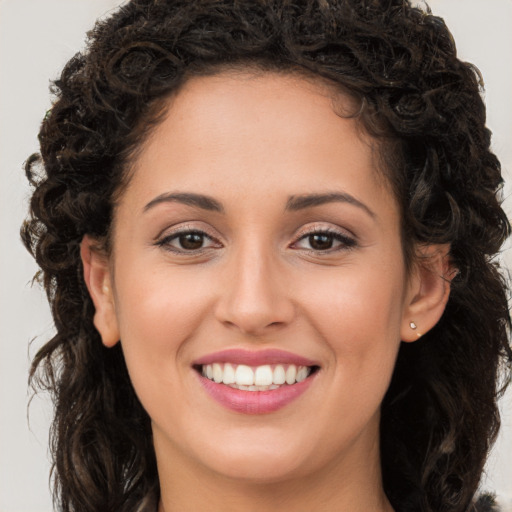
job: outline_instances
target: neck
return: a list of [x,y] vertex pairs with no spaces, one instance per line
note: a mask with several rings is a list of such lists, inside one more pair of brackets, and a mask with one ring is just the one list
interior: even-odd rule
[[218,488],[213,493],[210,486],[197,486],[195,492],[188,495],[163,493],[159,505],[158,512],[209,510],[213,512],[233,512],[242,510],[246,511],[271,512],[278,510],[293,510],[297,512],[311,512],[311,510],[364,512],[370,510],[377,512],[394,512],[384,493],[374,493],[362,494],[356,497],[347,492],[343,497],[340,492],[333,492],[332,488],[319,487],[315,489],[301,487],[298,482],[275,485],[245,485],[225,486]]
[[331,464],[321,470],[274,482],[241,480],[224,476],[192,463],[175,452],[158,461],[161,492],[161,499],[158,512],[209,510],[213,512],[228,512],[243,511],[274,512],[278,510],[293,510],[297,512],[309,512],[313,510],[364,512],[371,510],[375,512],[394,512],[383,490],[380,467],[379,448],[377,444],[364,457],[348,455],[341,460],[333,460]]

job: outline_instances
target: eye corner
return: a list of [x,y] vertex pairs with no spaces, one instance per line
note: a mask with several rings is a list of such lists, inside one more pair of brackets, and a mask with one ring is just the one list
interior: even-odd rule
[[[188,226],[185,226],[167,233],[162,234],[154,241],[153,245],[161,248],[169,252],[179,256],[194,256],[203,254],[210,249],[215,249],[222,248],[223,244],[214,236],[202,229]],[[188,241],[185,237],[189,237]]]
[[[331,227],[317,226],[306,230],[298,234],[295,240],[290,246],[292,249],[303,250],[316,255],[328,255],[350,250],[358,246],[357,238],[353,235]],[[311,247],[301,247],[299,244],[305,240]],[[313,247],[314,236],[318,238],[314,243],[317,243],[317,247]]]

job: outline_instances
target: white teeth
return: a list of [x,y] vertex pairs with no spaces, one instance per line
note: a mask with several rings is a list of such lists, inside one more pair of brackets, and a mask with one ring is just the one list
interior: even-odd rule
[[235,371],[232,365],[228,363],[224,365],[224,371],[222,381],[225,384],[231,384],[235,383]]
[[296,379],[297,382],[300,382],[306,379],[309,373],[309,369],[306,367],[300,367],[297,372]]
[[222,382],[223,378],[223,371],[221,365],[217,363],[213,363],[213,380],[217,383],[218,383]]
[[273,375],[272,368],[268,365],[266,365],[257,367],[255,372],[254,379],[254,384],[260,386],[270,386],[273,382]]
[[277,365],[274,370],[272,379],[273,383],[277,385],[281,385],[285,383],[286,381],[286,374],[283,366],[281,365]]
[[290,365],[286,371],[286,382],[289,386],[290,385],[294,384],[296,380],[297,369],[294,365]]
[[248,386],[234,384],[230,384],[229,387],[236,389],[247,391],[266,391],[276,389],[280,387],[281,386],[273,385],[273,384],[269,386],[258,386],[254,385]]
[[217,383],[222,383],[237,389],[241,389],[251,391],[263,391],[275,389],[285,384],[290,385],[301,382],[307,378],[311,372],[311,368],[306,366],[286,365],[278,364],[273,369],[271,365],[264,365],[252,368],[246,365],[235,365],[228,363],[214,363],[202,366],[202,375]]
[[254,373],[250,366],[243,365],[238,365],[235,372],[235,383],[239,385],[245,385],[249,386],[254,384]]

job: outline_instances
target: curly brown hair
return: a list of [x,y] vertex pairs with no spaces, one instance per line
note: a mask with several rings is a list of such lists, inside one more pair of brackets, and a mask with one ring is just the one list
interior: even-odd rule
[[402,0],[132,0],[90,31],[86,50],[72,58],[53,85],[54,105],[44,118],[39,137],[42,152],[27,159],[26,174],[34,187],[29,218],[22,227],[22,239],[41,267],[41,278],[48,294],[57,333],[34,357],[30,376],[33,385],[51,391],[56,409],[51,433],[56,505],[61,511],[117,511],[156,510],[159,488],[150,423],[132,388],[119,343],[112,350],[104,347],[92,321],[94,308],[84,283],[79,244],[86,233],[108,244],[113,206],[129,176],[130,161],[160,117],[165,100],[191,76],[214,74],[228,67],[247,67],[287,73],[301,73],[329,81],[360,102],[359,120],[368,133],[378,139],[387,177],[402,208],[404,252],[409,263],[415,258],[414,248],[421,244],[450,244],[451,263],[459,270],[443,318],[419,343],[402,344],[391,384],[382,406],[381,449],[384,488],[396,511],[459,512],[470,510],[490,447],[500,426],[496,400],[505,385],[500,369],[510,369],[512,354],[508,339],[510,323],[506,284],[495,257],[511,229],[499,202],[502,183],[499,161],[490,150],[490,132],[485,126],[485,108],[480,95],[482,82],[476,68],[457,59],[455,44],[443,20]]

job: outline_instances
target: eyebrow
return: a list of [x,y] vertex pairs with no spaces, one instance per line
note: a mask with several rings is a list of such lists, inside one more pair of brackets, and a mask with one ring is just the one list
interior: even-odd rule
[[349,194],[337,192],[335,193],[306,194],[304,195],[292,196],[288,199],[285,210],[288,211],[295,211],[334,202],[348,203],[361,209],[374,219],[377,215],[366,205]]
[[[304,209],[334,202],[339,202],[351,204],[361,209],[374,219],[377,215],[366,205],[351,195],[346,193],[337,192],[335,193],[324,193],[297,195],[290,196],[285,207],[285,211],[296,211]],[[165,193],[158,196],[149,202],[144,208],[144,213],[159,204],[176,202],[210,211],[214,211],[224,213],[224,209],[221,203],[212,197],[207,195],[184,192],[182,193]]]
[[144,213],[159,204],[176,202],[210,211],[214,211],[223,213],[224,209],[220,203],[212,197],[200,194],[192,193],[164,193],[151,200],[144,208]]

